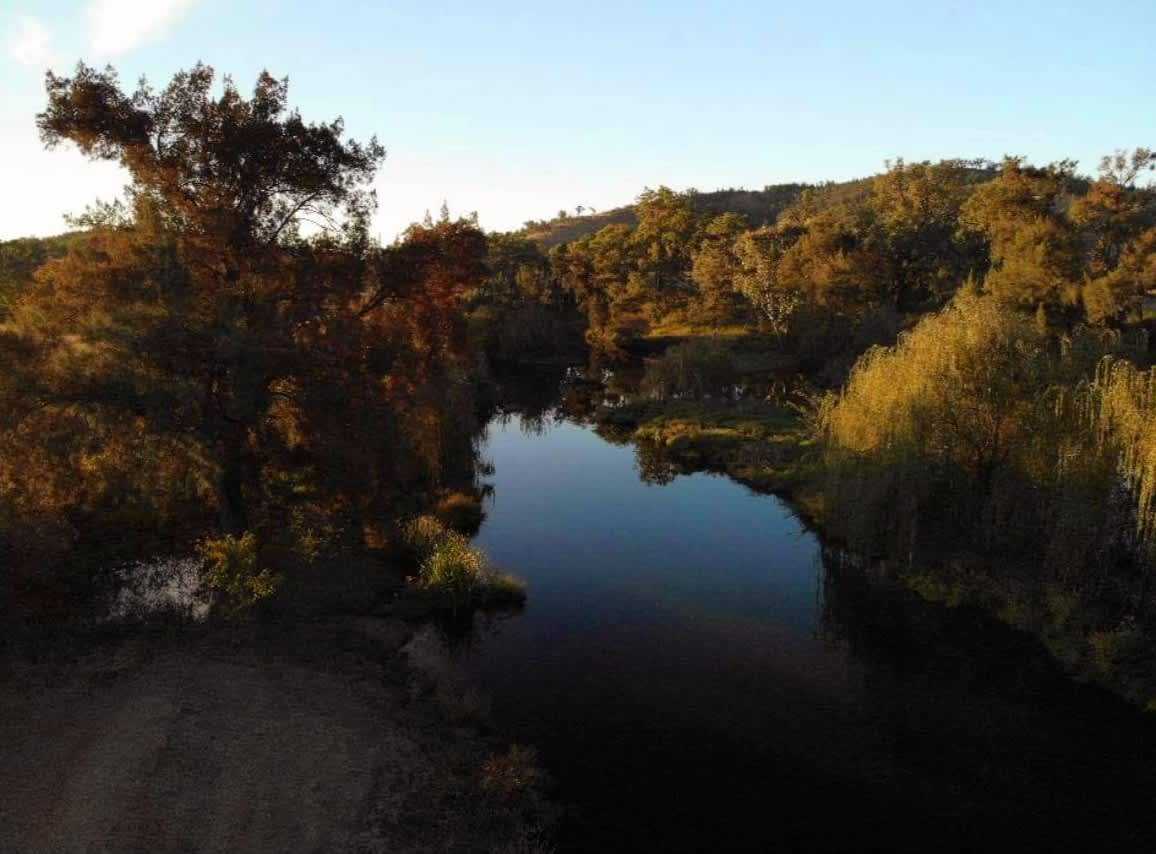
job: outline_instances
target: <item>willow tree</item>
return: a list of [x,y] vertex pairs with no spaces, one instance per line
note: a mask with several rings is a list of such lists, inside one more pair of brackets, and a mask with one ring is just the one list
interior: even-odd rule
[[257,430],[276,397],[278,384],[302,369],[303,360],[329,358],[323,350],[307,353],[299,343],[341,326],[364,290],[368,218],[376,203],[368,185],[385,153],[374,139],[365,145],[343,139],[343,122],[308,123],[287,106],[288,83],[262,72],[248,98],[226,76],[217,88],[213,69],[199,64],[158,92],[144,83],[126,93],[112,68],[101,71],[80,64],[72,77],[46,76],[47,106],[36,121],[48,148],[71,142],[90,158],[120,163],[131,178],[124,202],[91,209],[82,220],[93,239],[41,270],[39,284],[20,307],[19,334],[38,348],[37,393],[45,404],[68,400],[146,418],[153,429],[197,437],[214,455],[221,524],[234,531],[247,527],[246,493]]

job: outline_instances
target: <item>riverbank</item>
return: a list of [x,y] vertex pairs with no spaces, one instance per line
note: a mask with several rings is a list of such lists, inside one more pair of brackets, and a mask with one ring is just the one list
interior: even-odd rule
[[0,702],[0,771],[5,781],[5,807],[0,816],[0,850],[21,852],[118,851],[544,851],[548,812],[533,752],[505,744],[488,728],[483,702],[462,693],[432,665],[430,629],[398,618],[350,617],[275,619],[60,633],[6,646],[0,665],[4,688]]
[[662,461],[679,474],[706,471],[725,475],[755,491],[787,499],[808,524],[821,525],[823,500],[814,486],[818,472],[817,449],[796,411],[762,401],[687,400],[645,401],[600,409],[595,417],[599,433],[614,441],[631,441],[657,452]]
[[[819,535],[831,539],[824,517],[821,455],[799,412],[762,401],[690,400],[645,400],[599,410],[596,416],[599,432],[614,440],[634,442],[647,467],[675,475],[704,471],[722,474],[760,493],[773,494],[787,501],[801,519]],[[1030,567],[1013,567],[978,554],[937,554],[924,549],[917,562],[884,561],[889,575],[927,600],[951,607],[978,607],[1004,623],[1035,636],[1072,677],[1102,685],[1149,711],[1156,712],[1156,648],[1140,627],[1128,621],[1114,621],[1104,604],[1035,580]]]

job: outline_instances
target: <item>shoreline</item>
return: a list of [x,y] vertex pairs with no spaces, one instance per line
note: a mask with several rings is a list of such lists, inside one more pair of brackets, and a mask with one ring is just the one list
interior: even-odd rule
[[[824,524],[822,491],[813,485],[822,465],[813,457],[816,449],[795,412],[761,401],[642,401],[617,408],[600,407],[594,423],[614,441],[630,441],[644,454],[649,446],[674,475],[707,472],[724,475],[754,491],[780,498],[805,526],[826,542],[837,546]],[[1036,639],[1073,680],[1098,683],[1144,711],[1156,712],[1156,656],[1142,649],[1136,638],[1120,636],[1127,633],[1095,628],[1099,616],[1094,607],[1059,601],[1051,589],[1014,566],[1000,567],[998,556],[964,555],[930,555],[916,566],[877,555],[872,560],[886,568],[886,574],[924,599],[950,608],[973,606]]]

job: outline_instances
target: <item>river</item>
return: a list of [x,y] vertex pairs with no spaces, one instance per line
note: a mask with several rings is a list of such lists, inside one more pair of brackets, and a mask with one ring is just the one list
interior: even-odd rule
[[1067,679],[1034,640],[974,611],[927,604],[877,573],[839,559],[776,498],[757,494],[722,477],[699,473],[656,484],[642,479],[633,447],[606,442],[593,429],[558,416],[527,421],[513,415],[490,424],[483,455],[493,464],[487,514],[477,539],[495,562],[527,580],[530,601],[522,614],[484,623],[456,653],[460,666],[490,698],[494,723],[506,736],[537,748],[567,811],[558,836],[562,851],[851,850],[1071,850],[1076,846],[1129,848],[1151,838],[1150,800],[1156,760],[1151,718],[1102,691]]

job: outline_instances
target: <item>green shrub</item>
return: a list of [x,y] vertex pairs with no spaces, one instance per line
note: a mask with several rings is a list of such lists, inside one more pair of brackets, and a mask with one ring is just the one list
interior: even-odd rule
[[454,611],[467,605],[475,593],[475,589],[482,581],[487,570],[487,562],[483,553],[459,535],[447,534],[432,550],[419,567],[418,584],[424,590],[446,597]]
[[453,612],[472,607],[498,607],[522,603],[525,598],[525,587],[520,580],[492,568],[485,553],[471,543],[469,539],[448,528],[435,517],[426,515],[411,519],[403,528],[403,538],[419,559],[418,571],[414,580],[415,589]]
[[251,531],[240,536],[226,535],[216,538],[207,538],[201,541],[198,548],[201,557],[204,561],[208,586],[225,597],[225,609],[233,614],[238,613],[274,595],[282,580],[281,576],[259,566],[257,537]]

